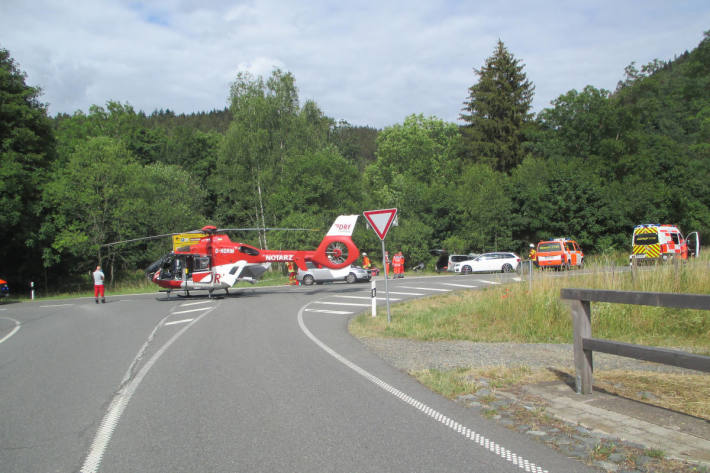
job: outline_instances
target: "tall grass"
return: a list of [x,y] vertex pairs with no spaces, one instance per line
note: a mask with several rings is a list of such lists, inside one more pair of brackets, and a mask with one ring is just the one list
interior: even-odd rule
[[[611,255],[587,264],[585,271],[573,271],[562,273],[536,271],[533,275],[532,290],[529,280],[479,291],[460,291],[447,295],[412,301],[393,306],[391,313],[392,322],[388,325],[384,317],[372,318],[364,314],[352,320],[351,331],[358,336],[404,337],[421,340],[467,340],[483,342],[572,343],[572,327],[570,311],[566,303],[560,299],[560,289],[565,287],[664,292],[710,294],[710,259],[704,256],[691,261],[652,266],[630,271],[628,266],[616,266],[619,256]],[[702,353],[710,353],[710,311],[683,310],[615,304],[593,303],[592,308],[592,329],[595,337],[656,346],[681,347]]]

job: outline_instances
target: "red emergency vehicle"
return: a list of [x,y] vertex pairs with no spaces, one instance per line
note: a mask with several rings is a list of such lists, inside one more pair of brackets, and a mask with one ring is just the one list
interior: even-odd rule
[[539,242],[537,246],[537,259],[538,267],[543,268],[554,268],[560,270],[567,270],[575,266],[582,267],[584,263],[584,255],[582,249],[576,241],[564,238],[559,238],[552,240]]
[[629,258],[630,264],[663,261],[674,258],[686,259],[690,256],[696,256],[699,252],[699,237],[697,232],[692,232],[685,239],[677,226],[665,224],[642,224],[634,227],[632,242],[632,253]]

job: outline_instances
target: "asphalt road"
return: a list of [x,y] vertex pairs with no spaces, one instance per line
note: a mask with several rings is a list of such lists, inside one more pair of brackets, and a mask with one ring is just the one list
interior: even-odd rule
[[[162,294],[108,297],[105,305],[87,299],[0,305],[0,470],[5,473],[25,472],[435,472],[584,472],[593,470],[434,393],[370,353],[346,331],[351,314],[370,310],[370,284],[330,284],[310,287],[236,288],[228,298],[167,298]],[[516,275],[473,275],[389,280],[391,302],[454,290],[476,289],[508,280]],[[378,316],[386,318],[384,281],[378,280]]]

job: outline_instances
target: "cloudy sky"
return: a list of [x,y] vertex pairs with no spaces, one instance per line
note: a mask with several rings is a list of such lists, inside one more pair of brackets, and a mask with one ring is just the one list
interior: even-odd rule
[[225,108],[230,86],[240,70],[267,77],[275,66],[294,74],[301,102],[312,98],[328,117],[380,128],[400,122],[413,112],[456,122],[468,89],[478,79],[473,72],[493,53],[498,38],[525,67],[525,72],[535,86],[534,112],[549,106],[551,100],[568,91],[588,85],[613,90],[631,61],[641,65],[657,58],[667,60],[696,47],[710,27],[710,4],[707,0],[583,1],[429,1],[423,0],[387,1],[183,0],[134,1],[112,0],[0,0],[0,48],[5,48],[27,76],[27,84],[43,88],[42,101],[49,104],[49,114],[68,113],[116,100],[148,113],[160,108],[186,113]]

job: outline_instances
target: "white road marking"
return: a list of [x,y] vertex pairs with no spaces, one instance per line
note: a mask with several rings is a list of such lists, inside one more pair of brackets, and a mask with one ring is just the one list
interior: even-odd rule
[[347,306],[368,307],[372,306],[370,305],[372,304],[356,303],[337,302],[331,301],[315,301],[315,303],[320,304],[327,304],[332,305]]
[[389,294],[402,295],[419,296],[423,296],[426,294],[422,293],[403,292],[399,292],[389,291]]
[[[337,297],[344,298],[357,299],[370,300],[372,296],[356,296],[338,295],[334,296]],[[390,298],[390,301],[397,301],[401,299],[395,298]],[[386,298],[378,297],[377,300],[386,300]]]
[[469,288],[475,288],[478,286],[472,285],[457,284],[451,283],[442,283],[445,285],[458,287]]
[[338,311],[322,309],[306,309],[307,312],[323,313],[341,315],[348,315],[353,313],[354,312],[344,311]]
[[48,308],[59,307],[72,306],[75,304],[55,304],[53,305],[41,305],[40,308]]
[[[136,390],[148,372],[157,361],[174,342],[193,325],[210,313],[205,312],[175,333],[145,364],[133,377],[134,368],[141,360],[155,334],[169,315],[162,319],[154,328],[148,339],[135,357],[124,377],[117,392],[111,401],[107,411],[101,422],[88,453],[83,463],[80,473],[95,473],[99,470],[103,456],[122,414]],[[212,306],[210,311],[216,307]]]
[[323,350],[340,362],[382,389],[423,413],[477,444],[487,450],[527,472],[542,473],[548,473],[548,471],[516,454],[508,449],[463,425],[390,385],[341,355],[318,339],[305,325],[303,318],[303,312],[308,311],[307,306],[303,306],[298,313],[298,324],[304,334]]
[[397,286],[399,287],[407,289],[425,290],[429,291],[450,292],[452,291],[449,289],[443,289],[426,287],[422,287],[402,286]]
[[15,326],[12,331],[2,338],[0,340],[0,344],[1,344],[10,338],[16,333],[18,332],[21,326],[20,322],[14,319],[7,317],[0,317],[0,319],[10,320],[11,321],[15,323]]
[[180,304],[180,307],[193,306],[191,305],[207,304],[215,302],[212,300],[206,300],[204,301],[199,301],[186,303]]
[[191,318],[189,319],[185,319],[168,322],[167,322],[163,325],[168,326],[179,324],[191,322],[195,319]]
[[517,282],[521,282],[522,280],[522,278],[518,277],[514,277],[511,279]]
[[479,282],[493,285],[497,285],[501,283],[493,281],[485,280],[476,280]]
[[182,314],[196,312],[212,309],[214,307],[201,307],[203,308],[198,308],[187,310],[173,312],[172,315]]

